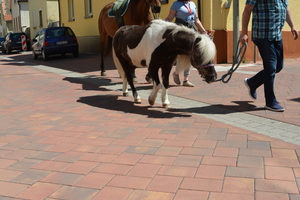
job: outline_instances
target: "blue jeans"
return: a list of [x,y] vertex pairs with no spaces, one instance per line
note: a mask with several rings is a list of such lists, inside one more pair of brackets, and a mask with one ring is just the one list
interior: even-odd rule
[[266,103],[269,106],[277,102],[274,92],[274,86],[275,74],[281,71],[283,67],[283,47],[282,40],[278,41],[271,41],[267,39],[253,39],[254,44],[258,47],[263,63],[263,69],[251,78],[250,78],[248,82],[250,87],[254,89],[256,89],[262,85],[263,83],[264,85],[264,91]]

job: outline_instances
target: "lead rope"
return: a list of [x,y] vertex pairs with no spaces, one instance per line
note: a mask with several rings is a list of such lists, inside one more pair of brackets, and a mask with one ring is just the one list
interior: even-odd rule
[[243,60],[245,54],[247,49],[247,43],[243,44],[240,48],[240,42],[238,42],[235,54],[233,58],[233,61],[232,66],[228,71],[228,72],[221,77],[222,78],[216,80],[215,82],[222,81],[224,83],[228,83],[231,78],[233,73],[239,66]]

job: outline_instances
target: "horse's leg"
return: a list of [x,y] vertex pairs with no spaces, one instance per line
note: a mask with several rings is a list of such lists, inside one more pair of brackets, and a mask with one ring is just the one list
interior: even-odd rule
[[153,81],[149,72],[149,69],[147,75],[146,73],[145,79],[148,83],[152,83]]
[[151,75],[153,82],[153,88],[148,98],[148,101],[150,105],[154,105],[155,103],[156,98],[159,91],[161,87],[161,86],[158,74],[158,69],[159,68],[155,69],[154,68],[150,63],[149,70],[149,74]]
[[[137,103],[141,103],[141,99],[134,85],[133,80],[133,75],[136,67],[129,63],[125,58],[121,57],[119,58],[122,58],[118,61],[120,61],[120,65],[122,66],[122,70],[119,71],[121,76],[122,76],[123,80],[123,95],[126,94],[127,96],[128,92],[127,87],[127,81],[129,85],[130,85],[134,99],[134,102]],[[117,67],[118,63],[116,66]]]
[[101,59],[100,68],[101,72],[101,76],[106,76],[106,71],[104,65],[104,60],[107,54],[108,43],[109,41],[109,37],[106,32],[104,33],[103,31],[103,33],[100,37],[100,49]]
[[164,108],[169,108],[170,106],[170,102],[168,98],[169,79],[169,75],[172,68],[173,63],[168,64],[170,65],[164,65],[164,68],[162,70],[162,91],[161,96],[162,104]]
[[141,99],[134,85],[134,79],[133,75],[136,67],[131,65],[128,62],[127,65],[124,69],[125,73],[125,74],[127,78],[128,84],[130,85],[134,99],[134,103],[141,103]]
[[124,71],[123,67],[115,53],[115,51],[116,50],[112,49],[113,58],[114,62],[119,74],[121,77],[123,81],[122,89],[123,93],[123,96],[128,96],[128,87],[127,89],[128,84],[126,83],[128,83],[127,78]]

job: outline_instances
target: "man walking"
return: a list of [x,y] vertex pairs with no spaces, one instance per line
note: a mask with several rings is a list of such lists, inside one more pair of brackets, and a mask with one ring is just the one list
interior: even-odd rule
[[287,22],[290,27],[295,40],[299,37],[299,33],[295,27],[288,6],[288,0],[246,0],[246,4],[242,16],[242,31],[240,37],[240,43],[245,44],[248,40],[248,26],[251,14],[252,12],[252,39],[254,43],[258,48],[263,62],[263,69],[251,78],[245,80],[245,85],[248,87],[250,96],[255,100],[257,97],[256,89],[262,85],[264,85],[265,100],[266,104],[265,108],[272,111],[282,112],[286,109],[280,105],[275,96],[274,89],[275,74],[281,71],[283,67],[283,54],[282,31],[285,21]]

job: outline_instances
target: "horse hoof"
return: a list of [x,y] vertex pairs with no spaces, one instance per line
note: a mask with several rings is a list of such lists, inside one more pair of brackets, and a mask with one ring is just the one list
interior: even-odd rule
[[125,97],[129,96],[129,94],[127,93],[123,93],[124,98]]
[[141,99],[136,99],[134,102],[137,104],[141,104]]
[[153,106],[155,102],[150,100],[149,98],[148,101],[151,106]]
[[107,73],[105,72],[101,72],[101,76],[107,76]]
[[170,104],[163,104],[163,108],[167,109],[171,108]]
[[137,83],[137,78],[133,78],[133,83]]

